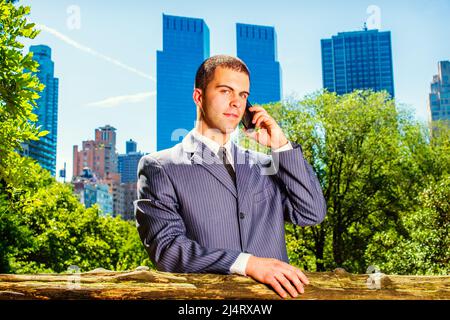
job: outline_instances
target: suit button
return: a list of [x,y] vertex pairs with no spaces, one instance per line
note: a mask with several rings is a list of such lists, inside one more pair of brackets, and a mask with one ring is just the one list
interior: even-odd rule
[[239,217],[240,215],[240,219],[244,219],[245,218],[245,214],[242,212],[240,212]]

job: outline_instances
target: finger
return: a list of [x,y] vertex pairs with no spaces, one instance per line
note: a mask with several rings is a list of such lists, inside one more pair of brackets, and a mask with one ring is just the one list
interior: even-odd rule
[[277,274],[279,273],[275,274],[275,277],[278,281],[289,293],[294,298],[298,296],[298,292],[297,291],[292,285],[288,279],[286,278],[284,274]]
[[263,107],[255,105],[254,105],[248,109],[252,110],[250,111],[259,111],[264,110],[265,112],[265,109]]
[[252,120],[255,120],[260,116],[268,113],[264,110],[258,110],[256,111],[252,111]]
[[298,293],[304,293],[304,287],[300,279],[299,280],[299,275],[295,272],[288,270],[284,273],[291,283],[293,283]]
[[302,282],[303,283],[307,285],[309,284],[309,280],[303,272],[297,268],[293,267],[295,271],[299,278]]
[[282,298],[286,298],[287,297],[287,293],[286,292],[282,287],[278,281],[275,278],[269,283],[272,287]]
[[264,115],[260,117],[259,117],[256,123],[255,124],[256,127],[261,127],[261,123],[263,122],[267,122],[269,120],[268,116]]
[[256,112],[255,113],[253,116],[252,121],[254,123],[257,123],[255,122],[259,119],[258,118],[264,115],[264,112],[260,111]]
[[[268,128],[272,126],[273,122],[272,123],[273,119],[268,115],[265,116],[260,118],[258,123],[257,124],[258,127],[261,128]],[[264,126],[261,125],[265,124],[264,125]],[[256,124],[255,125],[256,127]]]
[[309,284],[309,280],[303,272],[299,269],[298,268],[291,265],[288,265],[290,270],[291,270],[296,273],[298,277],[302,282],[302,283],[307,285]]

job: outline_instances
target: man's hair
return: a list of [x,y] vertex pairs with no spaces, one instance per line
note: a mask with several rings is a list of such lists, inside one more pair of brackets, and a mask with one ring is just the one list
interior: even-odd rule
[[197,71],[195,79],[195,88],[200,88],[204,93],[207,87],[207,86],[212,80],[214,76],[215,70],[217,67],[221,67],[244,73],[250,78],[250,73],[248,68],[244,62],[240,59],[236,57],[225,55],[216,55],[205,60],[200,66]]

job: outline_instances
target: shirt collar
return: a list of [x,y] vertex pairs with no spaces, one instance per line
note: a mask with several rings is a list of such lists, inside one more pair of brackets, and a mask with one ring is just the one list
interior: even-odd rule
[[[191,132],[195,139],[199,140],[203,143],[212,151],[217,155],[221,146],[220,144],[213,140],[203,135],[195,128],[193,128]],[[224,145],[225,148],[227,152],[228,157],[232,162],[231,151],[231,144],[232,142],[230,137],[227,142]]]

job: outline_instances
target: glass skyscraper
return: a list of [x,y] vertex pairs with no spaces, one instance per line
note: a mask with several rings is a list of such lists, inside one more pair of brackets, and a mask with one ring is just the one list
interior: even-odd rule
[[132,140],[128,140],[130,141],[126,141],[126,154],[119,154],[118,159],[118,164],[119,172],[121,176],[121,183],[137,182],[137,170],[139,161],[144,154],[136,151],[137,147],[137,143]]
[[429,117],[429,121],[446,120],[450,122],[450,61],[440,61],[438,64],[438,74],[433,76],[433,80],[431,84],[431,92],[429,95],[429,100],[428,107]]
[[126,142],[126,154],[133,152],[136,152],[137,148],[137,143],[131,139],[127,141]]
[[274,27],[236,23],[237,56],[245,62],[250,71],[250,92],[249,101],[252,103],[260,103],[260,104],[279,101],[282,99],[282,74],[281,67],[277,59],[277,36]]
[[394,88],[391,37],[390,31],[381,32],[377,30],[365,30],[352,32],[342,32],[335,35],[330,39],[321,39],[322,64],[323,87],[329,91],[339,94],[349,93],[356,89],[371,89],[375,91],[386,90],[394,98]]
[[182,137],[194,127],[196,118],[196,107],[192,97],[196,72],[201,63],[210,56],[210,42],[209,29],[202,19],[173,16],[163,14],[163,51],[157,51],[157,150],[169,148],[181,141]]
[[41,83],[45,84],[45,89],[40,93],[40,97],[37,101],[37,108],[33,111],[38,117],[37,126],[41,126],[41,131],[46,130],[50,132],[46,136],[42,137],[37,141],[31,141],[27,143],[28,155],[34,159],[44,168],[50,171],[53,176],[55,176],[56,166],[57,136],[58,114],[58,78],[54,77],[54,63],[51,59],[51,50],[48,46],[42,45],[30,46],[30,52],[33,52],[33,59],[39,63],[37,75]]

